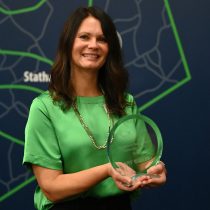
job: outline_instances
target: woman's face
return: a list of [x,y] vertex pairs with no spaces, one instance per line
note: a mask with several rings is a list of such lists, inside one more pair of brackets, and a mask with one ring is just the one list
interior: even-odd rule
[[72,51],[72,62],[71,66],[73,71],[78,70],[97,70],[101,68],[104,64],[106,60],[108,54],[109,48],[104,35],[102,31],[101,24],[97,19],[91,16],[89,16],[83,20],[79,28],[74,41]]

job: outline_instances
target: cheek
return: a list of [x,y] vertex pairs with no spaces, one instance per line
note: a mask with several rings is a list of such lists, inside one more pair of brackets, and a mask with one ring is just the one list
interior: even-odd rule
[[77,54],[79,50],[79,46],[76,44],[74,44],[72,50],[72,51],[73,56],[76,52]]
[[109,50],[108,46],[104,48],[104,54],[107,58],[109,51]]
[[71,53],[71,58],[72,62],[75,62],[76,59],[75,54],[73,49]]
[[80,47],[75,44],[72,49],[72,54],[71,52],[72,59],[76,58],[75,59],[79,57],[81,53],[81,49],[82,51],[81,47]]

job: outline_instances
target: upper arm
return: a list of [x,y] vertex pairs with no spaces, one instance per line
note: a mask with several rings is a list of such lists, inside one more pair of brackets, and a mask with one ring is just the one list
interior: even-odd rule
[[62,170],[62,160],[57,137],[49,114],[47,108],[50,104],[45,105],[38,97],[33,102],[31,106],[28,119],[25,130],[25,140],[24,153],[23,164],[31,164],[40,165],[40,166],[53,169]]

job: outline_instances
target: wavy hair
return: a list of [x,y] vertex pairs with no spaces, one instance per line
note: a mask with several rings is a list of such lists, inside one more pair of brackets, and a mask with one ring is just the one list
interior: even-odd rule
[[125,114],[125,107],[127,104],[125,97],[125,93],[127,89],[128,81],[128,74],[123,64],[122,53],[116,29],[114,24],[111,19],[102,9],[94,7],[80,7],[72,13],[72,15],[67,19],[60,37],[59,43],[55,60],[51,70],[50,76],[51,78],[49,85],[49,91],[55,103],[56,102],[62,102],[63,106],[62,107],[63,110],[67,110],[71,107],[72,103],[75,99],[74,88],[71,82],[71,59],[70,53],[72,50],[73,44],[78,30],[83,20],[89,16],[92,16],[98,20],[101,24],[102,30],[108,44],[109,50],[105,64],[102,67],[99,71],[98,78],[98,85],[103,89],[106,104],[111,114],[121,116]]

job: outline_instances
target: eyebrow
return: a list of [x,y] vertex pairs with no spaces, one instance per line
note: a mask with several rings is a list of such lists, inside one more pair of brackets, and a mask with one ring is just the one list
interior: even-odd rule
[[[79,35],[84,35],[82,34],[92,35],[92,33],[87,32],[83,31],[85,32],[80,32],[76,34]],[[105,35],[103,34],[96,34],[96,36],[101,36],[105,37]]]

